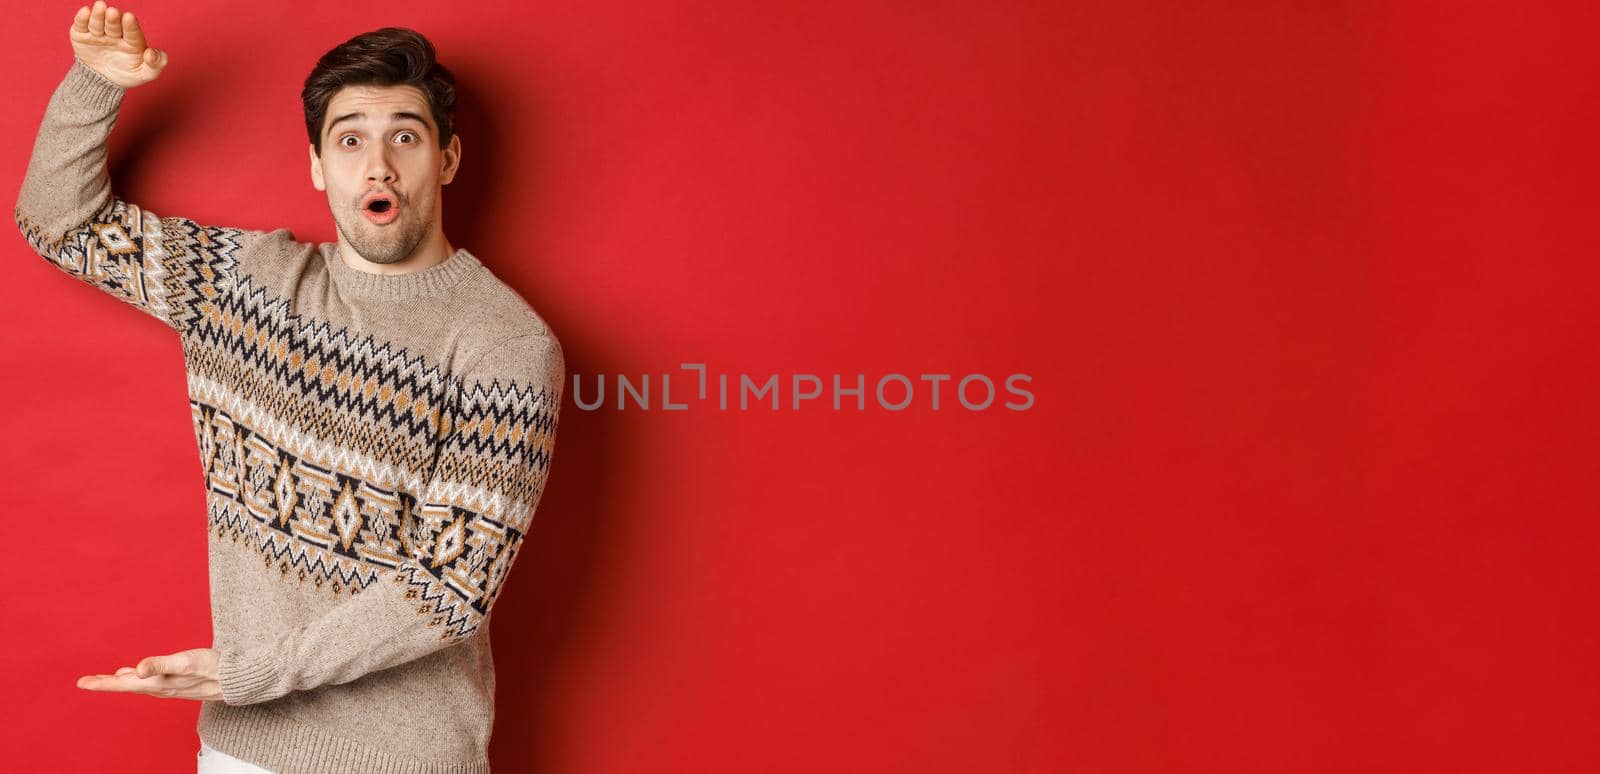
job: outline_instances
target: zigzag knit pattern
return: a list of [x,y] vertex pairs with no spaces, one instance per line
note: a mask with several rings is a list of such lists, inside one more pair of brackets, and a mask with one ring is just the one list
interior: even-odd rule
[[137,307],[184,334],[192,419],[207,484],[208,510],[216,534],[243,543],[284,576],[332,592],[357,594],[387,571],[447,641],[470,636],[491,608],[511,565],[548,474],[560,395],[547,388],[492,381],[468,386],[419,357],[323,321],[302,318],[235,270],[244,231],[155,214],[115,197],[84,228],[54,239],[18,210],[17,223],[37,252],[66,272]]
[[[197,731],[211,746],[271,771],[331,774],[487,774],[495,684],[487,627],[547,482],[565,373],[559,342],[527,303],[464,248],[421,270],[381,275],[358,269],[343,245],[298,243],[287,230],[254,231],[159,215],[114,196],[106,169],[107,142],[126,90],[77,60],[49,100],[18,199],[16,221],[31,248],[56,268],[177,330],[184,349],[188,403],[204,479],[206,544],[220,700],[202,702]],[[363,224],[362,238],[386,239],[389,232]],[[161,523],[181,531],[183,518]]]
[[59,268],[85,282],[117,296],[180,331],[201,315],[201,305],[208,301],[222,285],[222,278],[231,274],[244,231],[239,228],[202,226],[186,218],[162,218],[113,196],[84,228],[51,237],[47,228],[31,219],[19,205],[14,212],[17,224],[34,251],[53,262]]

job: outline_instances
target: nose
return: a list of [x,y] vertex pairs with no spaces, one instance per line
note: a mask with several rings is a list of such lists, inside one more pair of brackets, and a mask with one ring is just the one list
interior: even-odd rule
[[387,157],[387,151],[381,150],[369,155],[369,165],[366,177],[369,183],[380,182],[386,184],[392,184],[395,180],[395,172]]

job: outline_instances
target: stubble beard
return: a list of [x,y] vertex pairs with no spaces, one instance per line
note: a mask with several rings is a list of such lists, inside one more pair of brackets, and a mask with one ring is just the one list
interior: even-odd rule
[[368,221],[358,206],[349,222],[344,218],[336,218],[336,226],[347,242],[363,259],[376,264],[392,264],[409,257],[427,234],[427,221],[415,216],[415,211],[406,200],[404,210],[395,223],[379,226]]

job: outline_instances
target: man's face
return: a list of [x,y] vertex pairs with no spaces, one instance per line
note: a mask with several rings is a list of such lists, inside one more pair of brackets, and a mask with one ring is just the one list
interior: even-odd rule
[[[453,179],[459,160],[459,139],[453,136],[447,148],[439,149],[437,132],[426,99],[418,88],[407,86],[350,86],[339,90],[329,102],[321,137],[321,156],[312,149],[311,170],[314,187],[327,192],[330,208],[341,236],[356,252],[369,262],[389,264],[408,259],[430,233],[440,228],[440,187]],[[376,194],[389,194],[389,211],[379,215],[363,205]]]

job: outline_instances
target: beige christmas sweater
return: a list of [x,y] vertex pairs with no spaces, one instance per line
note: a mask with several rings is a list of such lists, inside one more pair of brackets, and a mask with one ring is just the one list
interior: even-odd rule
[[106,168],[107,140],[126,92],[75,60],[48,102],[14,213],[28,244],[53,267],[157,319],[178,333],[208,512],[170,529],[207,529],[214,646],[219,650],[222,700],[201,703],[198,736],[222,751],[277,772],[488,772],[486,754],[494,713],[489,621],[549,475],[564,377],[562,348],[539,314],[470,253],[459,249],[445,263],[409,274],[381,275],[348,267],[332,243],[301,243],[286,229],[258,231],[159,215],[113,193]]

